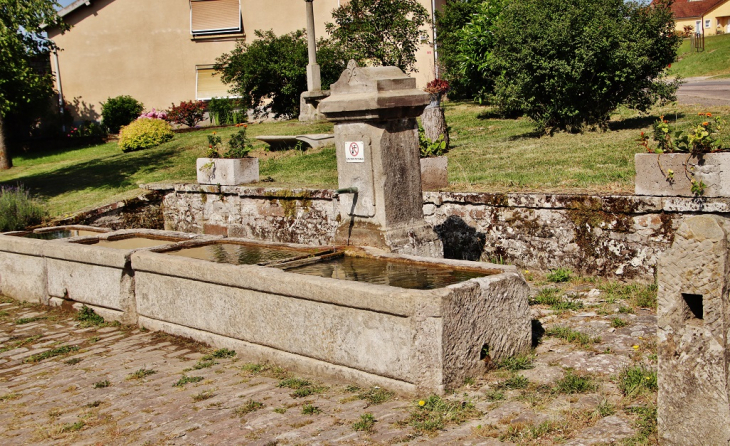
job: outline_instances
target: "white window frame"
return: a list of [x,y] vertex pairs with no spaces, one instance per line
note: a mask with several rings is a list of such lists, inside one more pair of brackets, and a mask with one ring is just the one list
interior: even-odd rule
[[705,29],[710,29],[711,27],[711,19],[705,19],[704,25],[705,23]]
[[192,3],[205,1],[207,0],[189,0],[189,5],[190,11],[189,15],[190,21],[190,29],[191,35],[196,36],[201,36],[221,34],[238,34],[243,32],[241,2],[242,1],[238,0],[238,26],[235,28],[226,28],[203,30],[193,30],[193,10]]

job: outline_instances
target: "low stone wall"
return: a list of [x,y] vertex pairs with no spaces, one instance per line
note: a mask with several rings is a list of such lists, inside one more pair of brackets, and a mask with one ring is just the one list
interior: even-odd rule
[[[730,199],[714,198],[664,197],[623,195],[609,196],[570,194],[522,193],[498,194],[482,193],[426,192],[424,196],[424,215],[442,239],[446,258],[499,261],[517,265],[522,268],[546,270],[561,267],[609,277],[653,280],[657,259],[670,245],[680,221],[685,215],[700,214],[730,215]],[[290,190],[240,187],[186,185],[148,185],[144,187],[166,194],[163,203],[166,229],[203,233],[248,237],[262,240],[319,245],[332,244],[340,218],[336,193],[329,190]]]

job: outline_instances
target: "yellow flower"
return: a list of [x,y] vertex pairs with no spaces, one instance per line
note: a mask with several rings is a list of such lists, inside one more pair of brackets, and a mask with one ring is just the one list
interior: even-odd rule
[[424,406],[426,402],[424,400],[420,400],[418,404],[420,405],[418,406]]
[[637,345],[633,345],[633,349],[636,350],[640,349],[639,348],[639,346]]
[[647,376],[646,379],[649,380],[651,379],[651,376]]

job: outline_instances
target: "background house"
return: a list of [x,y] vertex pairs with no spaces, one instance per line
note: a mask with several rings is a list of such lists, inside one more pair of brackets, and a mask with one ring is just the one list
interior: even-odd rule
[[[305,2],[300,0],[78,0],[58,12],[73,28],[64,34],[54,29],[48,29],[49,36],[62,50],[52,57],[52,67],[56,76],[58,89],[75,120],[99,120],[102,103],[110,97],[129,95],[144,103],[146,109],[164,109],[185,100],[228,96],[227,89],[213,73],[212,67],[217,57],[234,49],[237,41],[253,38],[255,29],[272,30],[278,35],[306,27]],[[416,78],[422,87],[434,77],[434,63],[430,30],[424,30],[426,38],[419,51]],[[314,0],[316,35],[326,36],[324,22],[333,22],[331,11],[339,5],[340,0]],[[446,1],[419,0],[429,12]]]
[[730,33],[730,0],[675,0],[671,7],[675,16],[676,30],[683,31],[685,26],[692,26],[694,32],[700,32],[707,36],[725,33]]

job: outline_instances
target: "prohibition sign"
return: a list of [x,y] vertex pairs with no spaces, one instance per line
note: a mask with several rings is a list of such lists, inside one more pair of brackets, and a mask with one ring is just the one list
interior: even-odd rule
[[358,157],[360,149],[358,144],[356,142],[352,142],[349,147],[349,150],[351,157],[356,158]]

